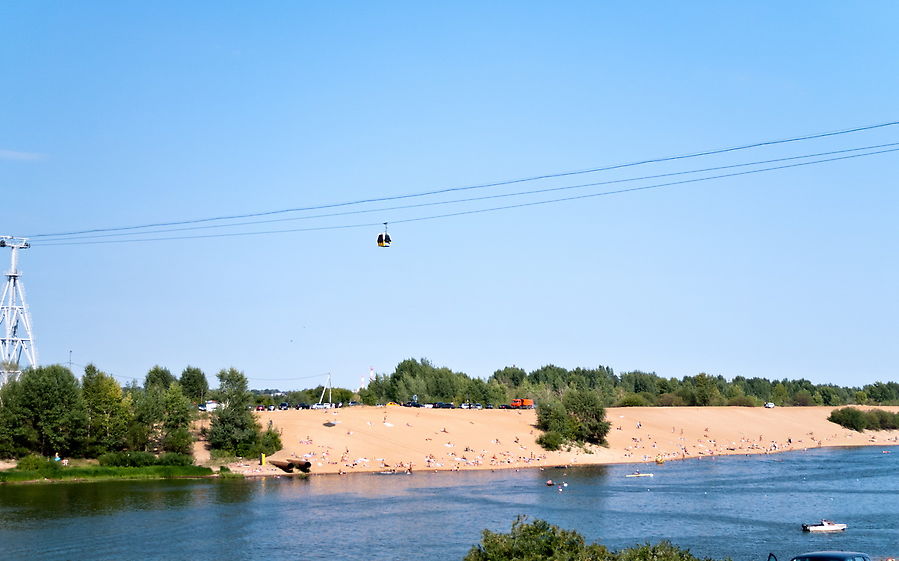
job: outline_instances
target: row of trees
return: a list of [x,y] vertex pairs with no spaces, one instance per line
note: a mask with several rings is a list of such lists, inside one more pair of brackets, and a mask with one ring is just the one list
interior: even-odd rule
[[[129,451],[191,453],[194,439],[190,429],[197,412],[196,404],[211,394],[205,375],[197,368],[187,367],[178,380],[167,369],[157,366],[149,371],[142,387],[135,382],[123,388],[114,378],[91,365],[86,366],[80,380],[68,369],[58,364],[26,370],[19,378],[0,387],[0,457],[21,457],[33,452],[47,457],[54,454],[79,457],[98,457],[107,452]],[[274,430],[261,431],[249,407],[252,397],[243,374],[233,369],[219,372],[220,388],[214,392],[221,398],[223,406],[213,414],[209,430],[211,448],[248,456],[261,450],[270,453],[280,448],[280,438]]]
[[497,369],[486,381],[445,367],[436,367],[426,360],[407,359],[398,364],[393,373],[379,376],[358,394],[365,404],[382,403],[386,401],[410,401],[415,394],[423,402],[440,401],[494,403],[506,403],[512,398],[527,397],[543,402],[560,398],[569,390],[590,390],[596,393],[604,406],[706,406],[726,405],[759,406],[767,402],[782,406],[869,404],[899,404],[899,384],[894,382],[869,384],[863,387],[843,387],[830,384],[817,385],[807,380],[769,380],[765,378],[738,376],[729,381],[720,375],[714,376],[702,373],[677,379],[639,371],[626,372],[618,375],[609,367],[567,369],[550,364],[529,372],[514,366]]

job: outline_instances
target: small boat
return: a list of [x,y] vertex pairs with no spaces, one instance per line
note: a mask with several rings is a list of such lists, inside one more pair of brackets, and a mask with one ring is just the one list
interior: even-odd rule
[[652,477],[655,475],[652,473],[642,473],[638,471],[635,472],[630,474],[628,474],[624,477]]
[[822,533],[827,532],[838,532],[846,530],[847,526],[846,524],[838,523],[828,520],[822,519],[820,523],[808,524],[802,524],[803,531],[808,532]]
[[549,487],[553,487],[555,484],[552,479],[546,481],[545,485]]

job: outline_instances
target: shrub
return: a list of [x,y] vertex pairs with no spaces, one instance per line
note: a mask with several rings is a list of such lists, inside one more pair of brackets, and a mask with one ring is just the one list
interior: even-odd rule
[[194,464],[193,458],[189,455],[171,452],[172,453],[165,453],[156,459],[155,465],[166,466],[190,466]]
[[889,412],[877,409],[867,411],[863,411],[853,407],[845,407],[841,409],[834,410],[828,418],[828,420],[850,429],[862,432],[866,429],[877,430],[891,430],[899,428],[899,414]]
[[757,399],[750,396],[736,396],[728,400],[728,406],[753,407],[757,407],[759,404]]
[[628,393],[623,396],[615,405],[617,407],[635,407],[648,406],[649,402],[640,394]]
[[686,406],[687,402],[679,395],[672,393],[663,393],[658,396],[656,402],[658,406]]
[[850,407],[834,410],[828,418],[828,420],[842,426],[862,433],[868,426],[867,418],[864,412],[856,408]]
[[539,436],[536,441],[544,449],[552,451],[559,450],[565,442],[565,439],[562,434],[556,431],[548,431]]
[[128,467],[142,467],[155,465],[156,461],[156,457],[152,454],[148,452],[136,451],[126,451],[124,452],[111,452],[103,455],[98,459],[101,466]]
[[899,428],[899,414],[891,413],[880,409],[876,409],[868,412],[868,420],[871,425],[871,428],[875,430],[894,430]]
[[162,447],[168,452],[184,455],[190,454],[192,447],[193,439],[187,428],[182,427],[174,430],[163,438]]
[[36,471],[41,469],[48,463],[48,459],[42,456],[36,455],[29,455],[20,459],[17,463],[17,469],[24,471]]
[[176,453],[165,453],[158,457],[158,458],[151,453],[139,451],[127,451],[123,452],[113,452],[102,455],[99,459],[100,466],[115,467],[136,467],[159,466],[193,466],[193,458],[188,455]]

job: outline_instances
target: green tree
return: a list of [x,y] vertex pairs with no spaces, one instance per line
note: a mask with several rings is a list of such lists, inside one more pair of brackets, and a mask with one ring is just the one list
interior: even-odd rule
[[540,402],[537,413],[537,427],[546,433],[538,438],[538,443],[546,449],[556,450],[565,442],[604,444],[610,425],[605,419],[605,411],[597,392],[593,390],[568,390],[560,401],[548,400]]
[[16,447],[48,456],[58,452],[64,455],[82,455],[85,438],[86,414],[82,391],[75,376],[65,367],[57,365],[27,369],[16,381],[7,383],[15,386],[4,395],[12,401],[7,405],[12,412],[12,420],[19,425],[12,436]]
[[156,365],[147,372],[144,383],[144,389],[149,389],[153,386],[157,385],[162,386],[163,389],[168,389],[169,386],[177,380],[175,378],[167,368]]
[[696,406],[707,406],[716,404],[720,399],[721,395],[715,378],[703,373],[701,373],[694,377],[695,392],[694,397]]
[[213,414],[208,439],[211,448],[230,452],[244,457],[256,455],[261,452],[270,454],[280,449],[281,443],[277,433],[271,426],[263,433],[249,407],[252,401],[252,395],[249,391],[246,377],[243,373],[232,368],[218,372],[217,376],[220,384],[219,390],[223,403]]
[[208,382],[206,376],[199,368],[188,366],[183,371],[179,381],[185,396],[191,401],[198,404],[206,401],[206,396],[209,390]]
[[798,406],[810,406],[815,404],[813,396],[806,390],[800,390],[794,394],[792,401],[793,405]]
[[168,452],[174,452],[184,454],[191,454],[191,445],[193,440],[189,432],[189,426],[193,416],[193,409],[190,399],[184,394],[180,384],[176,382],[171,385],[163,396],[163,409],[161,425],[161,436],[160,440],[162,449]]
[[611,426],[605,419],[605,410],[596,392],[589,390],[570,390],[563,397],[562,403],[567,413],[574,421],[574,434],[573,439],[579,442],[585,442],[593,444],[605,444],[605,438]]
[[788,395],[787,389],[785,384],[779,381],[773,388],[771,394],[771,398],[772,402],[779,406],[783,406],[787,403]]
[[105,452],[122,450],[126,445],[126,437],[132,414],[132,404],[130,396],[126,396],[117,381],[113,378],[97,369],[92,363],[85,367],[82,379],[82,387],[87,419],[86,426],[87,448],[89,456],[97,457]]
[[0,388],[0,458],[17,458],[26,456],[32,452],[32,443],[37,441],[36,430],[25,422],[28,412],[22,407],[21,388],[18,380],[11,380]]
[[129,392],[134,402],[132,422],[129,426],[127,438],[129,448],[133,450],[154,452],[160,450],[162,445],[162,424],[165,413],[165,390],[161,384],[152,384],[145,389]]
[[514,366],[496,370],[493,374],[490,379],[512,388],[517,388],[527,377],[527,373],[522,369]]

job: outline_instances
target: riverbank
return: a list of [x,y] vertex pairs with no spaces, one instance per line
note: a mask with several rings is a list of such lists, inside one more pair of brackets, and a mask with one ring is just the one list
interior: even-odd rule
[[126,480],[164,479],[217,477],[210,468],[197,466],[160,466],[126,467],[100,466],[68,467],[59,466],[55,469],[41,470],[25,470],[9,469],[5,471],[0,471],[0,484],[11,483],[63,482]]
[[[835,407],[746,408],[742,407],[642,407],[606,409],[607,419],[612,424],[607,447],[594,446],[554,452],[545,451],[535,442],[540,433],[535,427],[535,410],[456,410],[392,407],[355,407],[330,410],[293,410],[256,413],[263,427],[270,422],[282,432],[283,447],[272,459],[304,458],[312,463],[311,474],[330,474],[413,470],[446,471],[651,462],[724,455],[762,454],[827,446],[899,445],[899,431],[856,433],[826,420]],[[251,460],[229,464],[231,470],[249,476],[284,474],[280,469]],[[881,407],[892,412],[899,412],[899,407]]]

